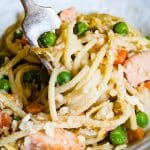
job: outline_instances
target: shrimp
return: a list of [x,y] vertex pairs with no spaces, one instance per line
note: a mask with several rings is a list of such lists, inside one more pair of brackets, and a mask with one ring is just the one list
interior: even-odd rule
[[23,150],[83,150],[85,149],[85,145],[84,144],[80,144],[78,139],[77,136],[70,132],[63,129],[55,129],[55,134],[51,136],[47,135],[44,133],[40,132],[33,134],[32,134],[25,138],[24,147],[23,145]]

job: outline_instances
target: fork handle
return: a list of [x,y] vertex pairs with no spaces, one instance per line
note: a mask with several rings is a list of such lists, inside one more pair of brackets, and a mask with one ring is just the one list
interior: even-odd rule
[[32,10],[34,10],[34,8],[35,4],[33,0],[20,0],[24,8],[26,13],[28,13]]

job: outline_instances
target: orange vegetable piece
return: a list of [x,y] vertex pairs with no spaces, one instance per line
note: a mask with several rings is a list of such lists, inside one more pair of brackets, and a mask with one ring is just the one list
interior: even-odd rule
[[0,112],[0,128],[6,127],[9,128],[11,127],[12,119],[7,113],[4,113]]
[[33,114],[37,114],[43,111],[44,109],[44,108],[41,104],[33,103],[31,104],[26,107],[26,111],[29,113]]
[[128,52],[127,50],[120,49],[119,51],[118,49],[118,53],[114,62],[115,65],[122,64],[125,62]]
[[135,130],[130,130],[128,133],[128,138],[129,142],[133,142],[138,141],[143,139],[145,135],[145,131],[141,128],[139,128]]
[[145,87],[149,89],[150,89],[150,81],[146,81],[144,84]]

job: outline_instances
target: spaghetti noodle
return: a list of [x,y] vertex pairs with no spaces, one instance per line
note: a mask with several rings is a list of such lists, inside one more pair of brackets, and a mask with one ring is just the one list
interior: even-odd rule
[[[150,90],[144,86],[143,82],[136,86],[131,85],[125,75],[125,69],[124,62],[134,55],[143,51],[150,51],[150,42],[132,27],[128,26],[129,30],[127,34],[123,35],[119,33],[120,31],[113,30],[113,26],[120,22],[124,22],[122,19],[105,14],[97,14],[95,13],[90,15],[80,14],[72,21],[67,21],[63,20],[61,27],[56,32],[58,37],[55,45],[45,48],[38,48],[30,46],[28,42],[22,44],[23,37],[14,39],[14,35],[16,31],[21,30],[22,16],[17,23],[8,28],[3,37],[0,53],[0,58],[5,58],[0,68],[0,79],[8,80],[10,84],[10,90],[1,89],[0,93],[0,146],[6,149],[12,150],[19,149],[27,150],[32,149],[43,149],[44,145],[48,149],[57,149],[71,150],[66,145],[71,146],[71,149],[86,149],[90,150],[103,149],[121,149],[126,147],[128,139],[127,134],[131,134],[130,130],[138,130],[139,127],[137,122],[136,113],[140,111],[149,115],[150,113],[146,105],[150,104]],[[78,22],[82,22],[88,25],[88,29],[81,35],[77,35],[74,31],[74,27]],[[122,62],[114,65],[114,61],[119,57],[118,51],[124,49],[127,54]],[[58,81],[58,75],[70,74],[62,85]],[[125,140],[120,137],[111,136],[116,129],[119,133],[118,134],[125,132]],[[10,126],[5,125],[6,118],[1,117],[4,113],[8,114],[11,118],[10,122]],[[41,57],[50,68],[45,68],[37,56]],[[117,142],[115,138],[119,139],[124,142]],[[142,91],[147,91],[147,95]],[[51,137],[55,138],[54,142]],[[124,128],[123,132],[120,128]],[[66,136],[70,137],[68,140]]]

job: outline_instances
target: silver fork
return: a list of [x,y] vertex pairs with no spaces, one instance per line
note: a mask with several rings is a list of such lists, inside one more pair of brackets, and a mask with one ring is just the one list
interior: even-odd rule
[[[23,26],[23,30],[26,36],[29,41],[29,43],[33,46],[39,47],[38,46],[38,39],[40,35],[47,31],[54,31],[58,28],[60,27],[61,21],[57,14],[56,13],[52,8],[48,7],[43,7],[36,4],[35,3],[33,0],[21,0],[23,6],[25,11],[25,18],[22,25]],[[39,55],[38,56],[39,58],[44,65],[50,73],[50,70],[52,70],[52,68],[49,62],[44,59],[44,58]]]
[[56,31],[54,30],[60,27],[61,21],[59,17],[55,11],[51,8],[49,7],[45,7],[37,5],[33,0],[21,0],[22,3],[24,7],[25,11],[25,18],[23,22],[23,29],[25,33],[25,34],[29,41],[31,45],[36,46],[38,47],[38,43],[37,41],[40,35],[45,32],[48,31]]

